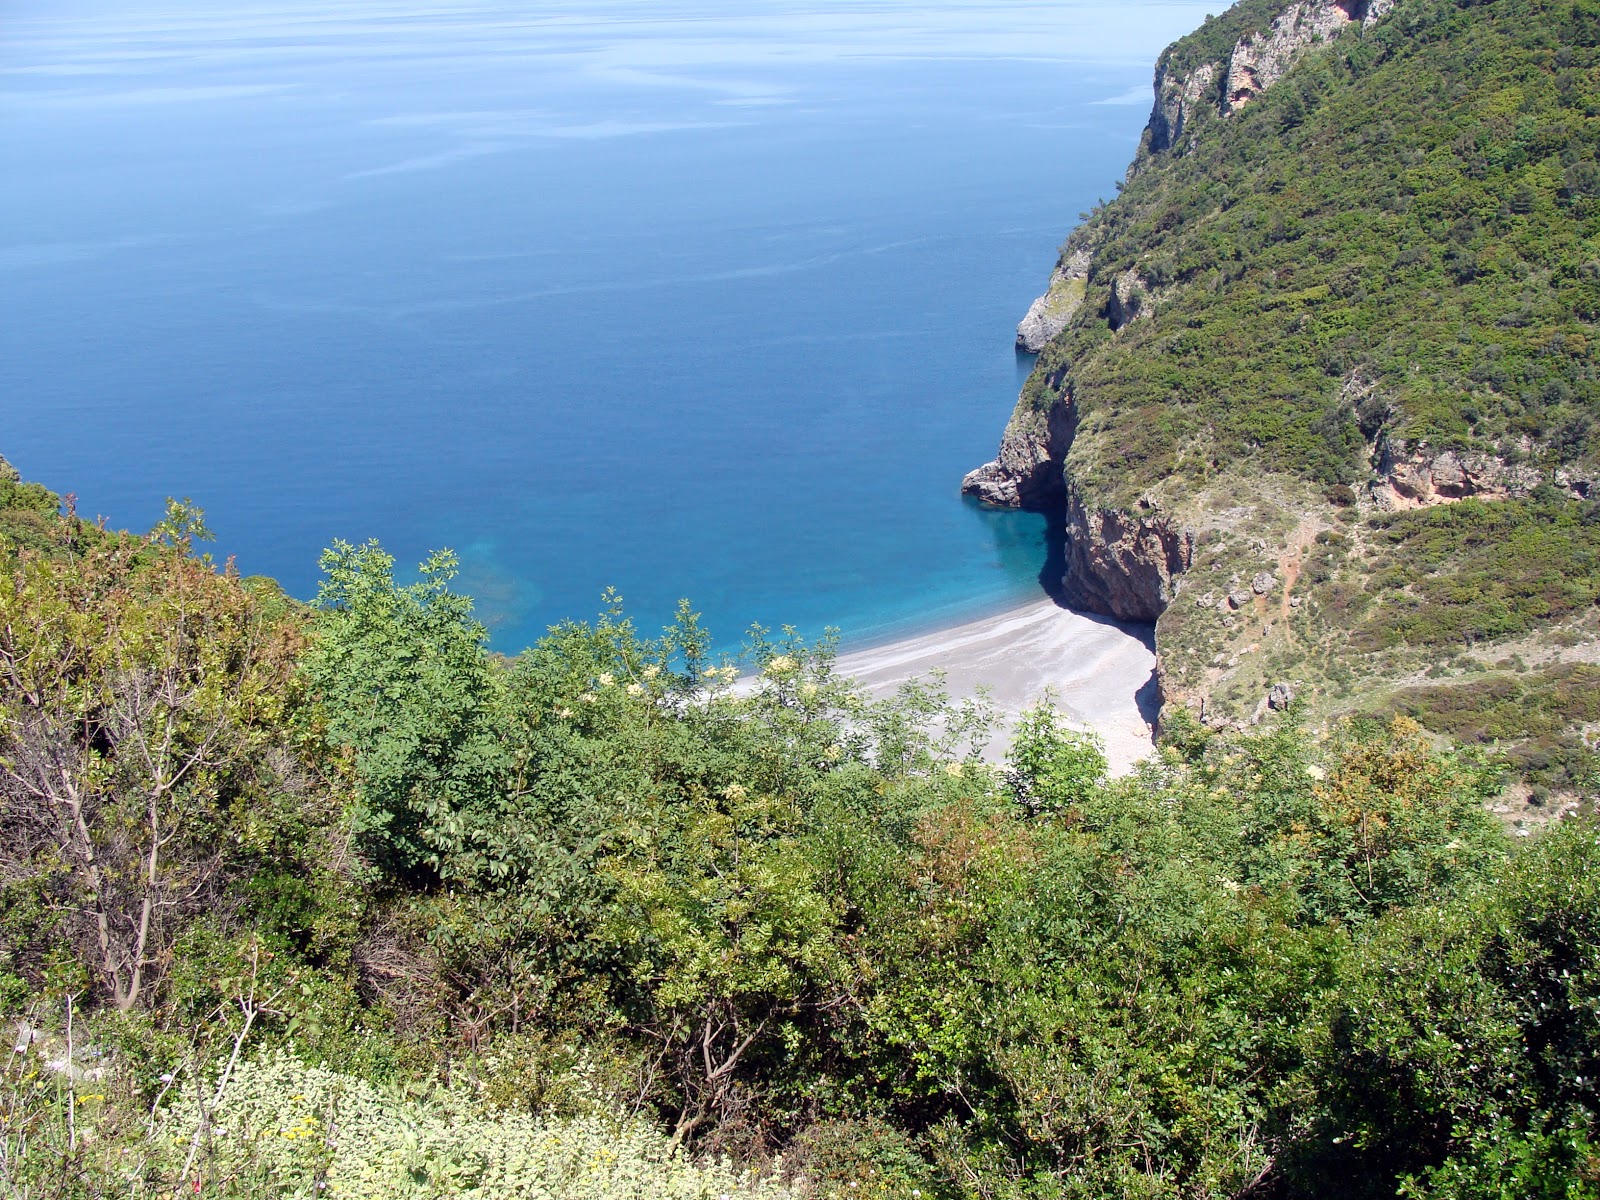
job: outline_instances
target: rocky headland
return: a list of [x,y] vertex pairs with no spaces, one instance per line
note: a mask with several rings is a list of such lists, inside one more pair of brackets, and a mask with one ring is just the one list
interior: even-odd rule
[[[1498,630],[1556,638],[1572,647],[1600,645],[1600,626],[1585,583],[1552,604],[1530,598],[1542,573],[1560,568],[1538,550],[1543,524],[1590,521],[1600,393],[1587,349],[1599,306],[1585,274],[1599,189],[1575,158],[1600,129],[1571,94],[1574,53],[1534,47],[1504,14],[1410,0],[1246,0],[1166,51],[1155,69],[1152,116],[1118,195],[1070,233],[1047,285],[1017,328],[1017,349],[1040,355],[992,460],[966,475],[961,490],[986,503],[1058,513],[1066,534],[1064,597],[1082,610],[1156,624],[1162,699],[1216,726],[1246,726],[1291,693],[1314,713],[1361,711],[1481,678]],[[1522,89],[1523,121],[1494,118],[1518,72],[1507,62],[1558,75],[1543,99],[1571,136],[1545,153],[1497,152],[1491,143],[1530,128],[1534,91]],[[1477,571],[1529,575],[1485,603],[1510,606],[1500,623],[1463,620],[1443,579]],[[1488,520],[1511,523],[1500,567],[1463,530]],[[1465,501],[1504,506],[1494,518],[1438,516]],[[1412,107],[1420,95],[1452,97],[1452,112]],[[1466,217],[1440,208],[1464,195],[1482,195]],[[1564,745],[1583,742],[1581,722],[1567,721]],[[1468,630],[1464,646],[1442,642],[1444,629]],[[1499,54],[1497,73],[1479,69],[1483,53]]]

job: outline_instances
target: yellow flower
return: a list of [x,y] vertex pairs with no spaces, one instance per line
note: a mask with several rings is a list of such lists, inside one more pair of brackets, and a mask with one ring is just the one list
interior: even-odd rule
[[798,664],[790,655],[780,655],[773,658],[767,663],[764,673],[773,676],[783,675],[792,672]]
[[959,762],[950,762],[945,765],[944,771],[947,775],[953,778],[960,778],[964,774],[963,765]]

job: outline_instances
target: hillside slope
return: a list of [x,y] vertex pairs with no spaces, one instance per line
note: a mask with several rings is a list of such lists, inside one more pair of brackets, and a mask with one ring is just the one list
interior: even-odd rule
[[[1600,645],[1600,492],[1596,321],[1600,302],[1600,5],[1591,0],[1245,1],[1166,50],[1156,69],[1154,111],[1119,197],[1089,213],[1064,245],[1048,291],[1019,327],[1019,346],[1041,351],[995,461],[969,474],[963,488],[986,502],[1061,510],[1069,536],[1067,594],[1083,608],[1156,623],[1164,696],[1218,725],[1250,722],[1280,683],[1319,711],[1401,706],[1457,737],[1523,737],[1522,761],[1534,782],[1565,784],[1576,762]],[[1494,720],[1469,697],[1515,695],[1527,721]]]

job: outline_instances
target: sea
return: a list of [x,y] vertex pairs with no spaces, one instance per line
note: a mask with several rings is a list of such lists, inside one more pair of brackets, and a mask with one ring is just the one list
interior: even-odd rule
[[311,599],[324,546],[377,539],[408,577],[430,549],[451,548],[495,649],[515,653],[558,621],[592,619],[610,587],[646,635],[687,598],[721,645],[735,645],[752,623],[863,645],[970,619],[1039,598],[1047,546],[1042,516],[984,510],[958,495],[961,474],[991,457],[1030,362],[1013,350],[1014,329],[1080,213],[1115,193],[1150,109],[1152,64],[1164,45],[1202,23],[1206,3],[1066,0],[704,0],[422,0],[5,0],[0,12],[0,455],[117,528],[149,529],[173,496],[204,508],[217,555]]

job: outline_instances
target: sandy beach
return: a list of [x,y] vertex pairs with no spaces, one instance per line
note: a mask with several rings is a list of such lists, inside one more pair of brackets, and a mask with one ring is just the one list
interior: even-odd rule
[[[995,616],[868,649],[841,654],[837,663],[841,672],[857,679],[874,695],[889,695],[902,681],[944,669],[947,687],[953,697],[971,697],[984,685],[1009,726],[1016,716],[1036,702],[1048,687],[1054,691],[1056,706],[1075,728],[1093,730],[1103,738],[1113,773],[1123,773],[1152,750],[1152,731],[1147,716],[1153,714],[1155,656],[1147,640],[1133,628],[1062,609],[1046,598]],[[988,751],[994,758],[1004,755],[1004,735]]]

